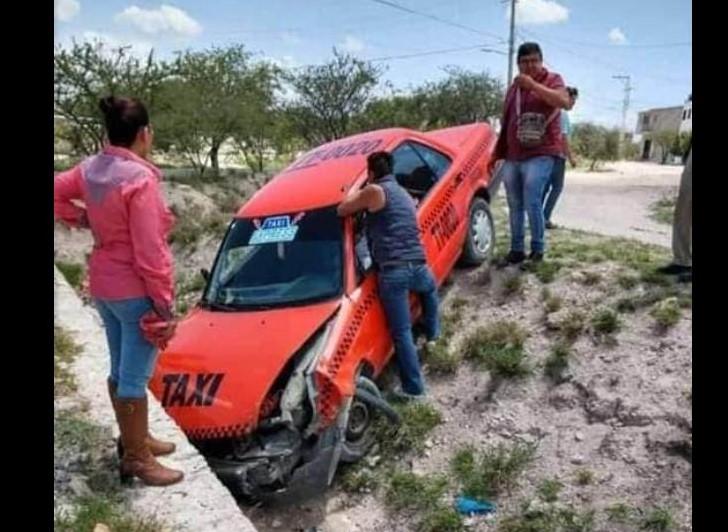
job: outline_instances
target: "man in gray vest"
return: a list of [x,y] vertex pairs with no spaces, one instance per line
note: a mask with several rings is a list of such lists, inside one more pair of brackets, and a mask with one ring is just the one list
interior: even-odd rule
[[351,192],[337,208],[338,216],[347,216],[363,211],[367,211],[366,228],[372,256],[378,275],[379,294],[393,341],[402,385],[402,396],[408,399],[419,398],[425,396],[425,388],[416,347],[413,339],[409,302],[410,290],[420,294],[423,308],[425,330],[429,346],[440,336],[437,288],[435,280],[427,264],[424,249],[419,236],[414,199],[397,183],[392,173],[393,162],[391,154],[384,152],[374,152],[367,157],[369,180],[361,190]]

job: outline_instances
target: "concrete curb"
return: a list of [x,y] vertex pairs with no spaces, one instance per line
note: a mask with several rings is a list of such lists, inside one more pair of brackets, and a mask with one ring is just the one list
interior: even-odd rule
[[[154,487],[146,488],[135,482],[135,487],[129,490],[129,503],[136,514],[157,517],[175,531],[257,532],[255,528],[239,508],[234,499],[209,468],[205,460],[189,442],[174,421],[169,418],[156,399],[149,393],[150,425],[159,438],[175,442],[178,450],[172,455],[163,459],[164,464],[184,470],[185,480],[179,484],[164,488]],[[89,403],[88,414],[95,423],[112,428],[116,436],[118,431],[108,399],[105,380],[108,373],[109,358],[105,335],[99,316],[93,308],[85,306],[56,267],[54,275],[54,319],[56,324],[71,332],[83,351],[77,356],[73,367],[78,387],[78,395]]]

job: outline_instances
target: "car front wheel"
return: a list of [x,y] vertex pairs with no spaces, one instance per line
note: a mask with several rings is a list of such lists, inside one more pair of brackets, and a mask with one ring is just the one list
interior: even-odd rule
[[466,266],[477,266],[481,264],[491,256],[495,241],[495,233],[492,215],[487,201],[480,197],[475,197],[472,202],[469,211],[468,230],[461,259],[461,263]]

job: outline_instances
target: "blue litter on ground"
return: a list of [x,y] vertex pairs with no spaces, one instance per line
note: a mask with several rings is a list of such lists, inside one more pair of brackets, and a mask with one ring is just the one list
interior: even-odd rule
[[462,496],[456,497],[456,510],[461,514],[467,515],[480,514],[485,514],[495,512],[496,508],[495,504],[485,500],[480,500]]

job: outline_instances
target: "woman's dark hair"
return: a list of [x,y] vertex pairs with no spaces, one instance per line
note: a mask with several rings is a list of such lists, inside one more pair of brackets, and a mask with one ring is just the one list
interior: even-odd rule
[[532,42],[527,42],[520,45],[517,52],[517,60],[521,60],[521,57],[538,53],[540,59],[543,59],[542,51],[538,43]]
[[390,153],[383,151],[379,151],[371,154],[367,157],[367,164],[368,170],[372,172],[376,180],[387,175],[392,172],[393,161],[392,156]]
[[103,115],[107,134],[110,144],[124,147],[128,147],[132,145],[140,129],[149,125],[149,118],[147,110],[143,103],[136,98],[108,96],[100,100],[99,107]]

